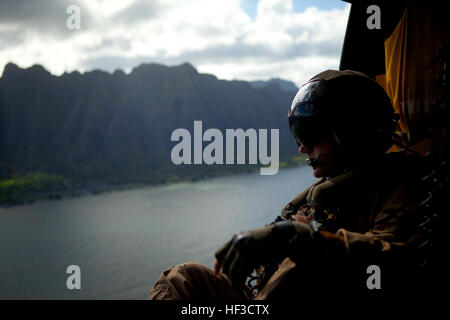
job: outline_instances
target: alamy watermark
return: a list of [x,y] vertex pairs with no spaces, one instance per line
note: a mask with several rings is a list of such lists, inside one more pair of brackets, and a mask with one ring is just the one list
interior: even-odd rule
[[[270,129],[270,157],[268,154],[268,129],[259,129],[258,132],[254,129],[225,129],[225,151],[223,146],[224,140],[224,135],[219,129],[211,128],[203,132],[202,121],[194,121],[194,131],[193,140],[190,132],[184,128],[180,128],[173,131],[171,135],[171,141],[179,142],[172,148],[171,155],[172,162],[177,165],[184,164],[190,165],[191,164],[246,164],[246,141],[248,141],[248,164],[255,164],[259,163],[265,166],[260,168],[260,175],[273,175],[277,173],[279,168],[279,129]],[[203,148],[203,142],[211,142]],[[193,160],[192,157],[192,139],[193,141]],[[235,140],[236,142],[236,160],[235,157]]]
[[67,7],[66,12],[69,15],[66,20],[66,25],[67,29],[72,30],[80,30],[81,28],[81,10],[79,6],[75,5],[71,5]]
[[379,266],[377,265],[371,265],[367,267],[366,272],[366,273],[371,275],[366,279],[366,285],[369,290],[380,289],[381,289],[381,270]]
[[366,19],[366,25],[369,30],[375,30],[373,29],[380,30],[381,28],[381,10],[379,6],[375,5],[371,5],[367,7],[366,12],[366,13],[371,15]]
[[81,288],[81,270],[79,266],[77,265],[69,265],[66,270],[66,273],[71,275],[67,278],[66,283],[67,289],[72,290],[77,289],[75,290],[80,290]]

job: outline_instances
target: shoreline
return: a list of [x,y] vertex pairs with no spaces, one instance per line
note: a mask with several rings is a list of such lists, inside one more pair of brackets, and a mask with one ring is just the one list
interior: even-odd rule
[[[49,192],[41,191],[22,195],[22,198],[17,200],[16,202],[6,202],[0,204],[0,208],[6,209],[18,206],[30,205],[40,201],[54,201],[80,197],[85,197],[109,192],[130,190],[148,187],[154,187],[165,186],[177,183],[191,183],[201,181],[205,181],[210,179],[235,176],[247,175],[257,172],[260,168],[254,168],[248,167],[236,172],[231,171],[223,171],[211,172],[202,176],[188,176],[171,180],[169,178],[167,181],[159,183],[131,182],[120,184],[94,183],[80,188],[69,188],[68,190],[48,191]],[[305,166],[302,158],[299,162],[299,157],[295,157],[287,162],[280,162],[279,170],[296,168]]]

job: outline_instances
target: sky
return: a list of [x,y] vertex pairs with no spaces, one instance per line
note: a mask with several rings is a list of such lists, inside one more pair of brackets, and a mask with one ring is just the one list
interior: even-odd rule
[[[298,86],[324,69],[338,69],[343,41],[350,7],[346,2],[335,0],[156,0],[0,0],[0,74],[7,62],[13,62],[23,68],[39,63],[55,75],[77,70],[83,72],[98,69],[110,72],[119,69],[129,72],[142,63],[158,63],[171,66],[189,62],[200,72],[213,74],[222,79],[257,80],[267,80],[271,78],[280,78],[292,81]],[[73,21],[66,8],[74,4],[80,8],[80,29],[68,29],[67,20]]]

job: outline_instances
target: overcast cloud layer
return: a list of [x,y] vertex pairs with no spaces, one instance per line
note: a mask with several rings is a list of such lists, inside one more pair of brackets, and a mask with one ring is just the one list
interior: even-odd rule
[[[81,0],[68,1],[62,0],[18,0],[12,1],[0,0],[0,72],[6,63],[13,62],[22,67],[28,67],[34,64],[41,64],[52,73],[60,74],[66,71],[101,69],[109,71],[122,69],[128,72],[139,64],[152,62],[173,65],[189,62],[201,72],[215,74],[218,78],[252,80],[278,77],[293,81],[298,85],[324,69],[338,68],[341,50],[349,11],[349,7],[336,0],[336,8],[327,10],[310,7],[301,12],[294,12],[292,0],[259,0],[256,13],[253,19],[244,10],[248,5],[247,0],[214,1],[210,0],[101,0],[97,1]],[[73,3],[81,8],[81,30],[68,30],[66,26],[67,7]]]

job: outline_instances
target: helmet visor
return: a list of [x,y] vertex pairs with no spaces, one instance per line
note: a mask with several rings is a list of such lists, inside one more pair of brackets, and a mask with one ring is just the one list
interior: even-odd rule
[[304,119],[298,120],[293,122],[290,126],[291,134],[293,135],[294,139],[298,146],[303,146],[309,149],[311,149],[320,141],[321,135],[319,131],[317,131],[313,123],[312,119]]
[[304,116],[304,112],[299,112],[298,109],[302,110],[305,106],[299,105],[290,112],[289,122],[291,134],[293,135],[294,139],[298,146],[302,145],[307,148],[312,149],[321,139],[326,137],[328,132],[324,126],[324,124],[319,122],[316,117],[312,116]]

